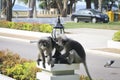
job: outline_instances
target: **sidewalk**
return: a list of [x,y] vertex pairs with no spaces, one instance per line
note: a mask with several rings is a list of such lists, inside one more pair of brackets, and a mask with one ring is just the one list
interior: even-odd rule
[[0,28],[0,37],[5,38],[16,40],[23,41],[27,42],[25,41],[30,42],[32,40],[38,40],[40,37],[45,36],[50,36],[50,34],[48,33],[44,33],[36,32],[21,30],[12,29],[4,28]]
[[15,80],[15,79],[8,77],[4,75],[0,74],[0,80]]

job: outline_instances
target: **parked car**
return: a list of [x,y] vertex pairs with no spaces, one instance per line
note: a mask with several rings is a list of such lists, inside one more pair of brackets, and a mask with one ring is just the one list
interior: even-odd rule
[[71,20],[73,20],[75,22],[83,21],[86,22],[90,22],[94,23],[99,22],[108,23],[109,22],[109,18],[108,15],[94,9],[83,9],[79,10],[71,15]]

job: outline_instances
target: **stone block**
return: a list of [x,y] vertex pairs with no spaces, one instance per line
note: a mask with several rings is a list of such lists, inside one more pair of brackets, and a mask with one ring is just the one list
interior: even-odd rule
[[107,44],[108,48],[113,48],[120,49],[120,42],[115,41],[111,40],[108,40]]
[[74,64],[68,65],[70,64],[54,64],[54,67],[52,67],[46,63],[45,66],[46,64],[46,68],[43,68],[42,63],[43,62],[38,63],[41,65],[37,65],[37,67],[43,69],[43,70],[52,71],[61,71],[74,70],[78,70],[80,66],[80,64]]
[[64,64],[54,64],[54,67],[50,67],[52,66],[47,64],[46,62],[45,66],[46,64],[46,68],[43,68],[42,62],[39,62],[40,65],[37,65],[37,67],[42,69],[42,72],[37,72],[36,77],[38,80],[79,80],[79,75],[75,74],[74,71],[78,69],[79,69],[80,64],[70,64],[72,65]]
[[70,75],[52,75],[51,73],[47,72],[37,72],[36,78],[39,80],[80,80],[80,76],[78,74]]

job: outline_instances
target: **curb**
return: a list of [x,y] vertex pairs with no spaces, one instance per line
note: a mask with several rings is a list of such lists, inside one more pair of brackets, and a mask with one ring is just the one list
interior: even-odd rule
[[0,38],[2,38],[7,39],[20,41],[30,43],[31,41],[32,40],[23,39],[10,37],[2,36],[0,36]]
[[35,37],[39,37],[37,38],[44,36],[50,36],[50,34],[48,33],[35,32],[31,31],[20,30],[12,29],[4,28],[0,28],[0,32],[5,33],[11,34],[20,35],[32,37],[34,36]]
[[97,50],[85,49],[85,51],[93,54],[103,55],[115,57],[120,57],[120,54],[108,52],[102,51]]
[[14,79],[9,77],[2,74],[0,74],[0,80],[16,80]]
[[45,36],[49,36],[52,34],[46,33],[36,32],[30,31],[20,30],[12,29],[4,28],[0,28],[0,33],[4,33],[3,34],[5,33],[9,35],[9,34],[14,35],[18,35],[18,37],[5,36],[1,35],[0,36],[2,38],[14,40],[25,42],[31,42],[31,40],[24,38],[20,38],[19,36],[29,37],[33,37],[37,39],[39,39],[41,37]]

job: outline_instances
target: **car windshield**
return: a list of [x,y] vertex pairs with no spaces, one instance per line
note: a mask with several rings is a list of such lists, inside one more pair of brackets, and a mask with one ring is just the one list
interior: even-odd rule
[[101,12],[93,9],[89,10],[94,13],[92,14],[97,14],[101,13]]

